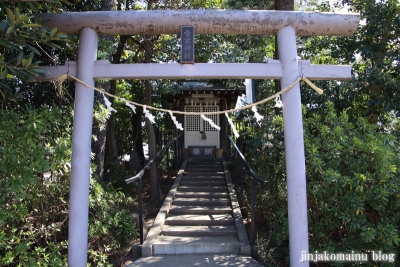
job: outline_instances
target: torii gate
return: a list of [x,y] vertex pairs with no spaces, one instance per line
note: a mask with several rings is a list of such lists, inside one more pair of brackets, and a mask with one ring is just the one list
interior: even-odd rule
[[[197,78],[228,79],[232,78],[253,79],[281,79],[281,87],[285,88],[300,76],[315,80],[346,79],[351,78],[351,66],[314,65],[297,59],[296,36],[350,36],[356,31],[360,19],[358,14],[344,14],[305,12],[276,11],[202,10],[159,10],[157,11],[110,11],[52,14],[43,14],[43,19],[49,20],[45,26],[56,27],[60,31],[70,35],[80,35],[80,43],[77,64],[70,63],[68,66],[46,67],[49,72],[44,79],[52,80],[67,72],[90,85],[94,86],[94,79],[174,79]],[[196,34],[276,34],[278,39],[279,60],[269,60],[268,63],[234,64],[127,64],[112,65],[107,61],[97,61],[97,49],[98,35],[170,34],[178,34],[182,25],[195,25]],[[68,264],[73,267],[85,267],[87,262],[88,205],[89,191],[91,139],[94,92],[80,83],[76,84],[72,150],[72,169],[70,189]],[[309,262],[300,262],[302,253],[308,253],[308,229],[305,163],[300,87],[298,83],[294,88],[283,94],[283,109],[288,201],[290,260],[290,266],[309,266]]]

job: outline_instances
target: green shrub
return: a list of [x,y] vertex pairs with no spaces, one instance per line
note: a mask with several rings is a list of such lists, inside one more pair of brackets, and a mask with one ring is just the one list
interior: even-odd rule
[[397,229],[400,224],[400,171],[398,167],[400,163],[399,143],[395,136],[385,133],[378,132],[378,126],[368,123],[364,118],[359,118],[352,124],[345,112],[337,116],[331,104],[320,114],[315,114],[307,119],[305,126],[305,138],[308,191],[310,245],[310,251],[321,251],[340,252],[355,251],[368,253],[372,250],[400,254],[400,234]]
[[89,249],[90,259],[94,266],[110,266],[106,255],[113,253],[119,253],[133,240],[138,238],[138,229],[135,223],[132,215],[129,211],[129,206],[136,204],[132,198],[127,196],[122,192],[115,189],[109,186],[104,186],[93,179],[91,181],[91,190],[89,201]]
[[[1,118],[0,123],[0,266],[49,266],[54,267],[67,265],[68,211],[69,188],[71,153],[72,113],[70,108],[62,108],[48,107],[38,110],[33,110],[25,112],[9,111],[0,111]],[[109,266],[108,255],[116,252],[138,236],[136,226],[128,208],[134,204],[132,198],[127,197],[120,191],[100,184],[91,179],[89,226],[89,259],[96,266]]]
[[1,111],[0,132],[0,266],[65,266],[67,245],[66,241],[68,210],[67,202],[69,186],[71,134],[71,114],[70,109],[49,108],[25,112],[7,111]]
[[[310,252],[321,251],[348,253],[352,251],[368,253],[372,250],[400,254],[400,236],[398,229],[400,222],[400,154],[398,137],[390,131],[381,132],[377,125],[371,124],[361,117],[352,123],[345,112],[337,116],[331,102],[316,112],[304,113],[304,126],[308,204]],[[261,197],[259,210],[268,225],[269,233],[261,247],[263,247],[262,255],[265,265],[286,266],[289,253],[288,244],[287,199],[283,137],[283,122],[280,116],[267,118],[268,124],[259,129],[254,128],[256,138],[247,141],[247,151],[256,155],[252,157],[252,166],[258,166],[258,173],[270,181],[267,191]],[[349,266],[351,263],[329,263],[328,266]],[[375,262],[367,264],[382,264]]]

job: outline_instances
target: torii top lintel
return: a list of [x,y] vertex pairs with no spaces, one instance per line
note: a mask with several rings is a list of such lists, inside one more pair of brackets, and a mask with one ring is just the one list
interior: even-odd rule
[[100,35],[123,35],[146,34],[179,34],[181,25],[194,25],[196,34],[276,34],[281,29],[287,26],[292,26],[298,36],[352,36],[358,27],[360,19],[359,14],[347,14],[312,12],[283,11],[235,10],[150,10],[146,11],[106,11],[84,12],[72,12],[57,14],[42,14],[43,20],[49,20],[45,25],[51,27],[57,27],[59,31],[63,32],[69,35],[78,35],[82,28],[89,27],[93,29]]

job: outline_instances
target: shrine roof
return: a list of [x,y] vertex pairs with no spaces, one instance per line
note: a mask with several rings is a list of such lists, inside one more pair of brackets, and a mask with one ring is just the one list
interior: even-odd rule
[[176,103],[179,99],[184,98],[190,98],[193,96],[201,97],[201,93],[206,95],[212,94],[216,97],[220,98],[224,98],[234,105],[236,102],[238,97],[245,93],[245,89],[244,85],[237,87],[229,87],[222,85],[218,85],[212,84],[206,81],[188,81],[180,85],[175,88],[176,89],[175,94],[171,94],[165,95],[166,99],[170,102]]

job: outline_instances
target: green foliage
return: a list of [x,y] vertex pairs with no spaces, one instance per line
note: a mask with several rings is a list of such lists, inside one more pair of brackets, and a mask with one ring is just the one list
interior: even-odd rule
[[319,114],[315,114],[309,118],[305,126],[306,138],[306,155],[310,217],[309,221],[310,229],[310,241],[313,249],[339,252],[351,250],[362,251],[377,250],[400,253],[398,226],[400,221],[400,200],[398,192],[400,191],[400,171],[398,167],[400,163],[399,142],[392,135],[378,132],[378,127],[361,118],[352,124],[345,112],[337,116],[331,103]]
[[43,49],[57,50],[61,50],[61,43],[66,41],[67,37],[65,34],[58,32],[57,28],[50,28],[42,26],[43,21],[34,13],[47,12],[61,12],[60,8],[62,3],[68,3],[68,1],[60,1],[39,1],[16,2],[8,1],[0,3],[0,99],[13,98],[13,89],[10,80],[17,79],[24,82],[35,80],[38,75],[43,76],[45,72],[40,67],[42,61],[50,52]]
[[349,82],[322,82],[317,85],[326,90],[323,96],[318,98],[306,93],[302,95],[303,103],[311,104],[321,104],[329,99],[335,103],[335,108],[339,111],[346,110],[351,117],[363,116],[374,122],[378,121],[381,116],[389,111],[400,109],[399,81],[400,65],[400,42],[398,35],[400,28],[400,6],[397,0],[383,1],[345,1],[336,4],[336,8],[346,8],[353,12],[360,12],[361,20],[359,28],[352,37],[304,37],[304,46],[299,47],[299,53],[303,59],[309,59],[316,64],[351,64],[354,79]]
[[65,240],[66,231],[68,188],[70,169],[70,146],[71,121],[67,119],[72,117],[69,108],[63,109],[54,108],[30,111],[26,113],[19,113],[12,111],[1,111],[0,130],[0,233],[0,266],[46,266],[64,266],[66,259],[65,250],[67,244]]
[[274,9],[274,1],[270,0],[264,0],[260,1],[252,0],[238,0],[240,1],[234,0],[226,0],[226,5],[232,8],[232,9],[236,9],[255,10],[269,10]]
[[[68,107],[62,108],[46,107],[41,109],[24,112],[10,111],[0,111],[1,116],[0,125],[0,266],[65,266],[67,258],[68,202],[71,154],[72,117],[72,110]],[[90,259],[94,266],[107,266],[109,253],[119,251],[131,241],[137,237],[136,225],[128,208],[135,204],[132,198],[126,196],[120,191],[91,181],[90,201],[89,248]]]
[[92,179],[90,187],[91,191],[89,202],[90,210],[89,225],[89,257],[94,266],[109,266],[107,258],[108,254],[122,251],[130,242],[138,237],[138,230],[133,220],[132,213],[129,212],[128,207],[136,204],[132,198],[125,195],[124,193],[109,186],[104,186]]
[[[393,115],[388,115],[393,121],[380,128],[386,131],[381,133],[377,124],[371,124],[361,117],[352,123],[347,113],[336,114],[333,103],[329,102],[317,112],[304,112],[304,125],[309,224],[310,251],[328,251],[333,253],[355,251],[367,253],[371,250],[400,254],[400,234],[397,229],[400,222],[400,169],[400,161],[399,138],[391,132],[398,131],[399,123]],[[251,166],[258,166],[257,172],[269,181],[268,190],[260,197],[261,207],[257,209],[265,220],[269,230],[269,237],[262,244],[265,263],[274,266],[286,266],[284,259],[288,260],[288,239],[287,200],[283,135],[283,121],[281,116],[271,116],[263,122],[267,124],[261,128],[257,126],[247,129],[246,136],[253,136],[246,141],[248,154],[255,155],[251,157]]]
[[[268,181],[268,185],[264,188],[260,188],[257,201],[257,211],[260,215],[256,219],[256,223],[267,227],[268,236],[258,236],[259,256],[262,263],[267,266],[287,266],[287,262],[289,253],[288,238],[287,203],[286,179],[285,157],[283,137],[283,117],[275,115],[272,106],[268,110],[271,112],[263,112],[263,107],[258,107],[258,111],[263,114],[267,114],[261,125],[257,124],[251,111],[247,114],[241,114],[236,118],[245,123],[239,133],[243,139],[244,145],[241,149],[249,163],[254,169],[257,174]],[[245,187],[245,199],[250,199],[251,192],[250,189],[251,180],[248,180]],[[261,222],[259,218],[263,218]],[[248,206],[251,206],[249,201]]]

